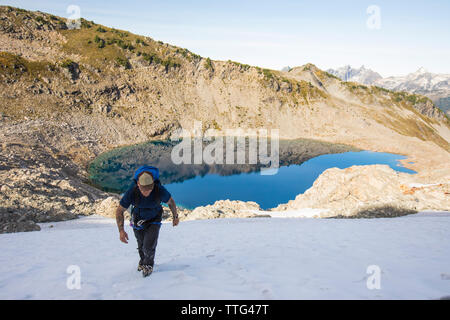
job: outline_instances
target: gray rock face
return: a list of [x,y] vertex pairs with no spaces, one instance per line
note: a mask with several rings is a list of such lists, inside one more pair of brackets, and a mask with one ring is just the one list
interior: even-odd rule
[[35,231],[40,231],[40,227],[34,221],[29,219],[26,215],[22,215],[17,213],[14,213],[13,209],[8,209],[0,207],[0,233],[24,232]]
[[[0,134],[2,143],[0,147],[0,179],[1,183],[0,192],[0,208],[1,232],[14,232],[39,230],[37,223],[68,220],[76,218],[80,215],[90,215],[95,213],[95,209],[101,199],[106,198],[107,194],[84,183],[81,169],[66,157],[60,155],[53,149],[33,130],[27,132],[34,124],[28,123],[23,129],[19,126],[9,127],[5,124]],[[15,137],[20,136],[23,140],[19,142]]]
[[439,108],[434,105],[431,100],[426,100],[428,101],[416,103],[413,107],[417,110],[422,114],[427,116],[431,118],[440,119],[444,119],[444,113],[439,110]]

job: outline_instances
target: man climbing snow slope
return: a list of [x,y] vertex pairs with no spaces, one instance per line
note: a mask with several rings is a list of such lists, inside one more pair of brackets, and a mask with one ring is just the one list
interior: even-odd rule
[[159,182],[159,170],[151,166],[142,166],[134,173],[134,183],[124,194],[116,211],[116,219],[120,235],[120,241],[128,244],[128,235],[124,229],[124,212],[132,205],[130,225],[132,226],[137,241],[140,260],[138,266],[138,271],[142,271],[143,276],[146,277],[152,273],[154,265],[154,261],[156,249],[162,218],[163,208],[161,202],[167,203],[173,215],[173,226],[177,226],[179,223],[176,204],[171,195],[163,185]]

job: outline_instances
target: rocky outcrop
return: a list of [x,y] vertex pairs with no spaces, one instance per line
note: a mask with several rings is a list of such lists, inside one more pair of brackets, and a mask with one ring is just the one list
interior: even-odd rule
[[[111,218],[115,218],[115,213],[117,208],[119,204],[120,198],[117,196],[111,196],[103,200],[97,205],[95,213],[99,215]],[[128,212],[125,216],[126,220],[130,218]]]
[[373,165],[371,166],[355,166],[345,169],[332,168],[327,170],[319,176],[311,188],[304,193],[299,195],[293,200],[274,209],[276,211],[295,210],[305,208],[311,208],[330,209],[320,214],[320,217],[392,217],[424,210],[450,210],[450,183],[431,184],[431,185],[416,183],[414,175],[397,172],[385,165]]
[[61,169],[53,168],[48,168],[43,167],[16,168],[6,171],[0,172],[0,178],[3,184],[0,191],[0,199],[1,207],[7,210],[0,211],[0,219],[1,221],[0,232],[32,231],[37,230],[35,223],[67,220],[76,218],[80,215],[90,215],[95,212],[96,202],[99,191],[87,190],[87,187],[82,182],[64,175]]
[[[63,65],[63,71],[67,78],[74,81],[78,79],[80,74],[80,72],[79,65],[76,63],[72,61],[66,61]],[[79,91],[78,94],[80,93]]]
[[227,200],[220,200],[211,205],[196,208],[186,216],[184,215],[182,216],[182,220],[193,220],[206,219],[229,218],[246,218],[255,217],[259,216],[252,211],[255,210],[257,211],[261,209],[258,204],[254,202],[233,201]]
[[[56,144],[46,141],[49,137],[43,137],[35,129],[40,127],[35,127],[36,123],[29,123],[23,127],[19,125],[11,126],[3,122],[0,137],[2,143],[0,147],[0,208],[5,209],[0,211],[0,217],[1,223],[0,232],[34,231],[39,229],[36,223],[67,220],[76,218],[80,215],[93,215],[98,202],[103,198],[108,197],[106,193],[87,184],[82,174],[83,170],[70,160],[67,153],[63,155],[55,148]],[[69,140],[65,139],[65,143],[70,144]]]
[[0,207],[0,233],[24,232],[35,231],[40,231],[40,227],[35,221],[31,220],[29,216],[14,212],[14,209],[8,208]]
[[426,100],[424,101],[415,103],[413,106],[416,110],[418,110],[421,114],[425,115],[430,118],[436,118],[434,119],[444,120],[445,118],[445,114],[437,107],[434,104],[431,100]]

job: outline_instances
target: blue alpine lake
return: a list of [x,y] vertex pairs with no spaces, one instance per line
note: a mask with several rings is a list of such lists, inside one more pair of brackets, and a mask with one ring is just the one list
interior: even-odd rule
[[399,162],[405,156],[367,151],[360,151],[348,146],[324,143],[311,140],[298,139],[280,142],[280,166],[274,175],[261,175],[261,168],[265,166],[239,165],[200,165],[188,164],[176,165],[172,163],[170,156],[174,144],[170,142],[150,142],[145,144],[117,149],[99,156],[90,166],[89,170],[92,183],[103,190],[121,193],[131,186],[134,171],[141,165],[152,165],[160,168],[160,180],[169,191],[178,205],[189,208],[211,204],[218,200],[228,199],[232,200],[255,201],[264,209],[272,208],[294,199],[299,194],[310,188],[319,175],[327,169],[335,167],[342,169],[357,165],[365,165],[382,164],[390,166],[394,170],[411,174],[415,172],[402,166]]

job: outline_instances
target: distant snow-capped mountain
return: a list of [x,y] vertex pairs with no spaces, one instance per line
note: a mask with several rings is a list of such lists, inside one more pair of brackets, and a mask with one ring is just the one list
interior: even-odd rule
[[450,96],[450,74],[436,74],[429,72],[423,68],[418,69],[415,73],[411,73],[405,76],[395,77],[390,77],[377,80],[373,84],[392,90],[399,91],[405,91],[422,94],[429,95],[437,97]]
[[391,77],[380,79],[374,82],[373,85],[396,91],[405,91],[413,93],[425,95],[435,102],[438,107],[445,112],[450,115],[450,74],[436,74],[429,72],[423,68],[418,69],[415,73],[411,73],[405,76],[395,77]]
[[362,66],[359,69],[353,68],[349,65],[340,68],[335,70],[333,69],[328,69],[327,72],[336,76],[345,81],[356,82],[369,85],[373,84],[376,80],[382,79],[382,76],[376,72],[373,71]]
[[450,74],[437,74],[429,72],[423,67],[414,72],[404,76],[382,78],[379,74],[363,66],[357,70],[348,65],[335,70],[333,68],[326,71],[345,81],[349,81],[356,82],[368,85],[374,85],[394,91],[406,91],[412,93],[421,94],[426,96],[433,100],[438,107],[448,114],[450,114]]

